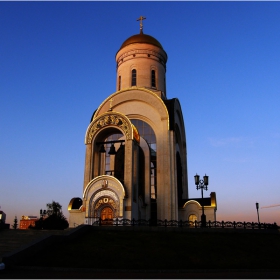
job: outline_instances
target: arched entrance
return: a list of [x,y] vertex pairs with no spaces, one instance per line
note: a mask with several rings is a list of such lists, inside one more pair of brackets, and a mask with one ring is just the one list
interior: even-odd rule
[[99,199],[95,205],[94,208],[95,208],[94,215],[95,217],[99,217],[101,219],[101,223],[104,225],[112,224],[115,217],[119,215],[117,214],[118,210],[118,202],[113,200],[113,198],[109,197],[104,197],[100,199]]
[[192,223],[189,225],[194,226],[195,226],[195,224],[197,221],[197,216],[195,214],[191,214],[191,216],[190,214],[188,219],[190,220],[188,221]]
[[92,180],[87,186],[84,192],[83,198],[85,201],[85,206],[87,214],[85,223],[92,224],[98,221],[102,220],[106,220],[110,219],[112,221],[116,218],[122,218],[124,210],[123,209],[123,201],[125,197],[125,190],[123,186],[119,180],[112,176],[108,175],[102,175]]

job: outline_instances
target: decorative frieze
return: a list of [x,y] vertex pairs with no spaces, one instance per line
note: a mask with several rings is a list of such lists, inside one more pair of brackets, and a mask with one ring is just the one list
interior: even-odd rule
[[88,144],[92,143],[92,140],[97,131],[105,127],[110,125],[117,126],[121,129],[126,137],[127,141],[128,140],[133,138],[132,132],[133,134],[133,130],[130,122],[128,122],[125,118],[118,114],[110,113],[102,116],[98,118],[90,125],[86,140],[86,144]]
[[113,207],[115,209],[117,209],[117,207],[116,203],[112,198],[108,197],[104,197],[104,198],[98,200],[96,204],[95,205],[94,209],[96,210],[102,206],[103,205],[109,205]]
[[125,58],[131,56],[135,57],[137,55],[141,55],[142,54],[147,56],[148,57],[153,57],[157,58],[159,62],[165,66],[166,61],[166,57],[162,56],[160,53],[153,50],[148,50],[134,49],[136,50],[131,50],[124,53],[118,58],[117,64],[120,65],[123,61],[124,63]]

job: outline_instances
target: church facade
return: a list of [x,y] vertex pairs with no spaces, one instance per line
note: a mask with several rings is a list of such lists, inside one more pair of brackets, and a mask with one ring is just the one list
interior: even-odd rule
[[192,220],[200,220],[201,211],[203,202],[207,220],[215,220],[216,206],[216,193],[211,193],[210,197],[203,200],[188,198],[187,148],[184,121],[180,103],[177,98],[168,99],[166,91],[166,72],[167,54],[158,40],[151,36],[143,33],[142,21],[140,27],[140,33],[132,36],[125,40],[116,54],[116,91],[108,96],[94,112],[85,134],[86,155],[85,159],[84,182],[81,198],[72,198],[68,206],[70,227],[81,224],[91,224],[97,220],[127,219]]

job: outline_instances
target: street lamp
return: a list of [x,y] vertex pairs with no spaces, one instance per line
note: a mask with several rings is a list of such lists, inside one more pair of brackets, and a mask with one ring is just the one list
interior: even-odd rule
[[40,218],[43,218],[46,214],[46,210],[44,210],[40,209]]
[[205,174],[205,176],[203,176],[203,180],[200,180],[200,176],[196,174],[194,177],[195,181],[195,183],[197,190],[200,189],[201,189],[202,203],[202,208],[201,223],[201,227],[206,227],[206,215],[204,214],[204,210],[203,193],[204,188],[207,192],[208,188],[209,180],[208,178],[210,177]]
[[259,214],[259,203],[256,203],[257,214],[258,218],[258,222],[260,225]]

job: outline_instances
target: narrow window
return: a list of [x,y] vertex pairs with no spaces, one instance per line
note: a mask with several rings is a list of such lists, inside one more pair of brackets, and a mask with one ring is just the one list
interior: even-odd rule
[[133,69],[132,71],[132,75],[131,86],[136,86],[136,69]]
[[118,90],[122,89],[121,88],[121,76],[119,76],[118,85]]
[[156,83],[155,70],[152,70],[151,73],[151,87],[156,87]]

